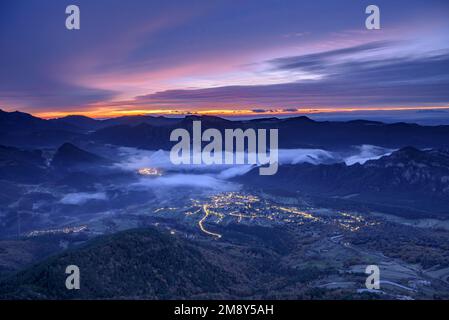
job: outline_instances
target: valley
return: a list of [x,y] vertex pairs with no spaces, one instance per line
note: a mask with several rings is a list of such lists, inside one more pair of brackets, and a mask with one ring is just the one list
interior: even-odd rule
[[[167,150],[132,147],[120,139],[113,144],[85,139],[91,132],[79,133],[83,139],[54,146],[26,148],[9,146],[0,148],[0,167],[2,191],[0,198],[0,297],[5,298],[83,299],[112,298],[135,299],[159,298],[238,299],[446,299],[449,291],[449,232],[447,228],[449,157],[446,149],[420,149],[393,145],[393,149],[368,145],[324,149],[308,148],[279,150],[279,172],[272,176],[258,176],[258,165],[172,165]],[[89,280],[81,284],[87,288],[78,294],[66,292],[61,272],[65,263],[79,265]],[[370,290],[365,287],[367,265],[378,265],[381,273],[380,290]],[[173,123],[146,117],[145,121],[159,121],[150,134],[161,134]],[[234,126],[234,122],[206,117],[205,123]],[[289,120],[283,120],[277,124],[282,135]],[[277,120],[258,121],[259,126],[273,125]],[[98,123],[83,120],[83,130]],[[181,120],[187,128],[196,117]],[[301,123],[311,124],[305,119],[296,119],[294,125]],[[76,118],[70,118],[71,126],[77,123]],[[183,270],[173,268],[182,264]]]

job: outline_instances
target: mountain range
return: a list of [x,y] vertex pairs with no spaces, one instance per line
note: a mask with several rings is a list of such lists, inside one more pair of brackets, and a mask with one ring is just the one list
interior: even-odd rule
[[357,163],[349,166],[343,163],[314,165],[307,163],[279,166],[277,174],[270,176],[260,176],[257,168],[254,169],[242,176],[237,177],[236,180],[245,184],[264,189],[275,189],[320,198],[343,203],[348,207],[348,203],[363,205],[375,209],[381,209],[395,214],[410,217],[449,216],[449,151],[436,149],[420,150],[413,147],[405,147],[379,159],[367,161],[363,164]]
[[9,146],[34,147],[55,147],[67,142],[84,142],[89,141],[150,149],[170,149],[173,143],[169,141],[170,132],[177,128],[191,129],[193,121],[201,120],[203,129],[215,128],[221,131],[228,128],[279,129],[279,148],[311,148],[340,149],[355,145],[368,144],[391,148],[399,148],[407,146],[412,146],[418,148],[449,148],[449,126],[421,126],[416,124],[402,123],[387,124],[380,122],[360,120],[343,122],[315,121],[303,116],[282,119],[274,118],[266,118],[250,120],[229,120],[212,116],[187,116],[183,118],[175,118],[144,116],[131,116],[102,120],[97,120],[82,116],[70,116],[58,119],[44,120],[22,112],[6,112],[0,110],[0,144]]

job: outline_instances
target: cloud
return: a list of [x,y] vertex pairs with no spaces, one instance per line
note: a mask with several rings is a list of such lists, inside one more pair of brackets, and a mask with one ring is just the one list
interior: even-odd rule
[[[240,190],[241,184],[231,181],[234,177],[245,174],[256,166],[248,164],[236,165],[173,165],[170,161],[168,151],[152,151],[130,148],[118,147],[119,157],[122,159],[118,166],[119,170],[134,171],[138,179],[132,184],[127,183],[120,186],[126,191],[152,191],[162,195],[172,193],[175,198],[180,193],[176,191],[181,189],[199,191],[203,191],[208,194]],[[394,150],[368,145],[362,145],[343,152],[330,151],[319,149],[279,149],[279,165],[309,163],[314,165],[340,163],[350,165],[361,163],[389,154]],[[79,205],[91,200],[107,200],[108,196],[104,192],[88,193],[68,193],[59,202],[64,204]],[[156,167],[163,170],[162,176],[137,176],[137,170],[143,167]]]
[[221,179],[230,179],[237,176],[242,175],[250,171],[253,167],[252,165],[238,165],[240,166],[235,166],[224,170],[219,173],[217,177]]
[[82,193],[70,193],[65,195],[60,201],[60,203],[64,204],[77,205],[83,204],[90,200],[106,200],[107,196],[104,192],[90,193],[80,192]]
[[[236,176],[244,174],[250,170],[255,165],[247,164],[215,164],[211,165],[201,164],[188,164],[174,165],[170,160],[170,152],[161,150],[157,151],[140,150],[142,149],[119,147],[120,156],[123,160],[115,165],[120,169],[128,171],[136,171],[141,168],[146,167],[155,167],[164,170],[164,176],[157,178],[151,177],[147,179],[143,179],[144,184],[155,186],[202,186],[214,189],[222,182]],[[321,149],[278,149],[278,160],[281,165],[286,164],[293,164],[308,163],[316,165],[322,164],[343,163],[350,165],[357,163],[363,163],[372,159],[376,159],[389,154],[395,150],[369,145],[364,145],[360,146],[356,146],[349,150],[342,152],[329,151]],[[257,163],[261,165],[264,163]]]
[[[68,32],[64,25],[64,6],[53,1],[2,4],[2,25],[0,32],[2,55],[0,61],[0,102],[32,110],[59,110],[70,107],[86,108],[90,105],[100,102],[107,103],[131,88],[139,86],[143,68],[147,74],[168,66],[179,59],[166,54],[158,56],[157,51],[150,45],[158,34],[183,23],[199,10],[187,4],[179,3],[175,6],[168,4],[137,0],[138,4],[131,5],[118,1],[108,1],[108,18],[115,23],[104,26],[104,3],[98,2],[79,0],[78,4],[83,12],[81,20],[88,23],[75,32]],[[25,15],[28,19],[16,19],[15,17]]]
[[352,165],[357,163],[362,164],[370,160],[376,160],[384,156],[389,155],[396,150],[392,149],[388,149],[380,147],[369,145],[363,145],[357,147],[359,153],[344,158],[344,162],[348,165]]
[[381,158],[383,156],[389,155],[395,150],[371,145],[362,145],[360,146],[354,146],[350,151],[329,151],[321,149],[279,149],[279,160],[280,164],[293,164],[308,163],[316,165],[322,164],[343,163],[349,166],[357,163],[362,164],[369,160],[373,160]]
[[277,70],[293,70],[298,69],[311,72],[326,72],[329,65],[338,64],[338,59],[364,53],[383,49],[394,43],[387,41],[377,41],[359,45],[316,53],[304,55],[278,58],[267,61],[270,64]]
[[220,192],[230,191],[238,189],[238,185],[233,183],[222,180],[210,175],[206,174],[168,174],[170,175],[153,178],[155,177],[141,178],[138,182],[133,184],[132,187],[143,188],[159,188],[163,187],[170,188],[178,187],[207,189]]
[[[299,106],[330,107],[344,107],[412,105],[440,104],[449,102],[449,51],[420,53],[413,56],[393,55],[387,50],[394,51],[393,42],[375,42],[362,45],[308,55],[287,57],[266,61],[272,70],[298,72],[313,72],[317,77],[313,80],[303,80],[277,84],[244,86],[231,86],[186,90],[167,90],[139,97],[137,101],[141,104],[166,104],[195,106],[226,105],[264,105],[269,106],[284,105],[287,109]],[[261,113],[267,110],[254,107],[253,112]]]
[[[161,108],[194,109],[226,104],[230,107],[249,106],[253,108],[280,106],[284,107],[307,106],[363,106],[367,104],[434,103],[447,99],[447,81],[434,79],[435,87],[420,87],[429,84],[420,74],[425,71],[403,73],[392,71],[390,76],[396,74],[403,80],[419,79],[416,87],[403,89],[383,82],[384,78],[375,75],[359,80],[353,76],[354,67],[363,73],[366,65],[372,72],[381,59],[405,59],[397,54],[384,54],[391,48],[397,47],[410,57],[421,58],[423,50],[447,48],[447,4],[440,0],[404,6],[400,1],[386,1],[382,5],[384,11],[399,18],[389,22],[388,27],[374,32],[358,27],[354,30],[354,21],[364,22],[363,8],[355,10],[353,4],[328,0],[305,6],[302,1],[288,0],[281,6],[271,1],[249,1],[239,4],[240,11],[236,12],[232,1],[204,2],[175,1],[175,5],[171,2],[135,0],[133,4],[125,1],[108,1],[107,19],[115,23],[105,23],[104,3],[100,1],[77,0],[86,23],[77,32],[69,32],[63,27],[64,8],[54,1],[10,1],[2,4],[2,14],[0,33],[2,55],[0,61],[0,103],[27,111],[82,111],[90,108],[103,112],[114,107],[118,110],[133,109],[144,110],[156,105]],[[361,44],[368,39],[405,39],[410,36],[415,37],[402,43],[379,41]],[[339,86],[337,81],[326,83],[330,76],[338,76],[346,82]],[[381,88],[374,90],[361,84],[392,89],[384,94]],[[369,62],[364,66],[352,66],[346,63],[363,61]],[[167,89],[203,88],[194,90],[167,90]],[[21,15],[28,19],[17,19]],[[371,67],[368,59],[373,58]]]
[[220,164],[213,164],[209,165],[205,164],[193,164],[193,155],[191,158],[190,164],[182,164],[176,165],[171,162],[170,157],[170,152],[163,150],[154,151],[125,147],[119,147],[120,156],[123,160],[113,165],[121,169],[129,171],[135,171],[143,167],[154,167],[168,171],[175,172],[185,171],[198,172],[217,173],[240,166],[241,167],[246,165]]
[[341,161],[341,157],[336,153],[334,153],[320,149],[280,149],[279,152],[279,160],[280,164],[288,164],[309,163],[317,165],[317,164],[332,163]]
[[30,86],[22,85],[21,89],[12,88],[7,84],[0,82],[0,94],[2,102],[10,104],[21,104],[29,106],[33,108],[48,107],[76,107],[83,106],[111,99],[117,95],[117,92],[106,90],[90,88],[59,83],[54,81],[41,79],[39,85]]
[[168,168],[172,166],[172,165],[169,159],[169,152],[161,150],[157,151],[152,151],[134,148],[128,147],[118,147],[119,156],[124,159],[124,160],[115,164],[116,167],[129,171],[135,171],[140,168],[145,167],[149,167]]

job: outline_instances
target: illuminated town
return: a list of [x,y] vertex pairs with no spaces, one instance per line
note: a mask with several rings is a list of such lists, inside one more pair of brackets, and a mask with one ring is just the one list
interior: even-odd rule
[[29,232],[24,236],[28,237],[34,237],[46,235],[67,234],[74,234],[89,230],[87,229],[89,228],[85,225],[80,225],[82,226],[77,226],[60,228],[43,230],[36,230]]
[[317,223],[327,225],[330,227],[337,227],[336,232],[341,231],[355,232],[366,226],[375,225],[377,222],[367,220],[360,215],[354,213],[342,212],[335,212],[330,216],[323,215],[316,212],[315,208],[300,208],[296,206],[276,203],[262,198],[257,195],[237,192],[228,192],[212,196],[205,200],[191,199],[192,204],[187,209],[170,207],[164,207],[155,209],[153,213],[162,215],[172,212],[183,212],[188,216],[198,216],[197,224],[200,230],[205,234],[214,238],[219,239],[222,235],[209,229],[208,226],[232,223],[240,223],[261,225],[280,224],[290,224],[299,226],[315,224]]
[[162,171],[160,169],[156,168],[148,167],[144,167],[146,168],[141,168],[137,171],[139,175],[148,176],[160,176],[162,175]]

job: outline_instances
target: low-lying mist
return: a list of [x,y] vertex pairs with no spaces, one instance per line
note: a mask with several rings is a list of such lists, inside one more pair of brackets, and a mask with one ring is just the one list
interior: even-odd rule
[[[125,171],[132,171],[136,172],[140,169],[149,167],[159,169],[164,173],[160,176],[141,176],[138,182],[132,184],[130,187],[143,188],[141,187],[154,188],[186,187],[197,188],[206,188],[215,191],[228,191],[239,187],[235,183],[228,181],[234,177],[245,174],[252,169],[255,165],[243,164],[215,164],[211,165],[201,164],[188,164],[174,165],[170,160],[170,152],[161,150],[155,151],[124,147],[119,147],[118,150],[121,161],[114,165],[115,167]],[[314,165],[338,163],[344,163],[347,165],[352,165],[357,163],[362,164],[369,160],[377,159],[383,156],[391,154],[394,150],[370,145],[355,146],[349,150],[337,152],[320,149],[279,149],[279,165],[292,164],[309,163]],[[244,158],[247,159],[247,153]]]
[[[124,170],[136,171],[141,168],[148,167],[154,167],[168,171],[210,173],[220,174],[222,178],[231,178],[236,175],[243,174],[253,167],[247,164],[215,164],[211,165],[201,164],[185,164],[175,165],[170,160],[170,152],[161,150],[155,151],[124,147],[119,147],[118,151],[122,160],[115,166]],[[337,163],[344,163],[347,165],[352,165],[358,163],[363,164],[369,160],[379,159],[380,157],[391,154],[394,150],[370,145],[360,145],[346,151],[329,151],[322,149],[279,149],[279,165],[291,164],[310,163],[315,165]],[[244,154],[246,160],[249,154]]]

